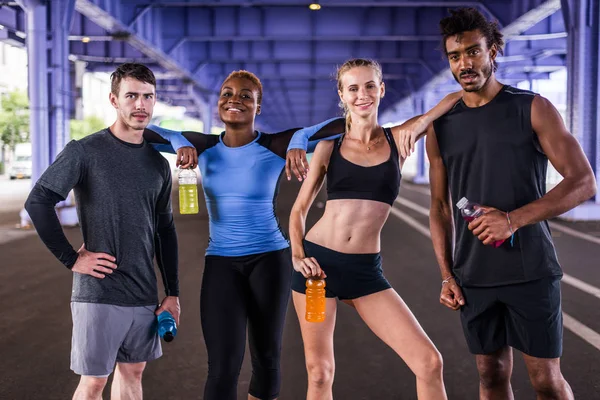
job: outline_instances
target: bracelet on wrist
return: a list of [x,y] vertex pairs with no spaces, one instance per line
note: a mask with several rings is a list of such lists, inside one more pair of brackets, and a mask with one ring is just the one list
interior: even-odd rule
[[448,283],[449,283],[449,281],[454,279],[455,281],[455,277],[453,276],[451,276],[443,280],[442,281],[442,286]]
[[510,218],[509,213],[507,210],[506,215],[508,226],[511,234],[510,241],[511,247],[515,246],[514,245],[514,234],[515,234]]

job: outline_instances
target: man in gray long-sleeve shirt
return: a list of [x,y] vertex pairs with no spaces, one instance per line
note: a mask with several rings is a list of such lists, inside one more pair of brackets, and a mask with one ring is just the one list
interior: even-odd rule
[[[112,126],[78,141],[71,141],[39,179],[26,202],[26,208],[42,240],[58,259],[74,273],[71,304],[73,323],[71,369],[82,377],[73,399],[100,399],[108,378],[117,363],[112,389],[112,399],[142,399],[141,377],[146,362],[160,357],[162,353],[157,331],[155,315],[167,309],[179,322],[177,239],[171,209],[171,174],[168,162],[141,137],[150,120],[155,102],[155,77],[147,67],[139,64],[123,64],[111,76],[112,83],[110,100],[117,113],[117,120]],[[66,198],[72,188],[75,192],[84,243],[76,252],[64,236],[54,210],[55,203]],[[153,266],[155,251],[167,294],[157,309],[157,281]]]

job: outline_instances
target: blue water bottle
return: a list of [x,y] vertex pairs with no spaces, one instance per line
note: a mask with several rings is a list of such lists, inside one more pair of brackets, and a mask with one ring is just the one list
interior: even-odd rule
[[166,311],[161,312],[157,317],[158,321],[158,332],[159,336],[165,340],[165,342],[171,342],[176,335],[177,331],[177,326],[175,320],[170,312]]

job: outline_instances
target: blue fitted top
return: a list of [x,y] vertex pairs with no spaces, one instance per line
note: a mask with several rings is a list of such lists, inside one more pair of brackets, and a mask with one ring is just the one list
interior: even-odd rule
[[209,217],[209,242],[205,255],[230,256],[242,256],[279,250],[289,247],[289,243],[279,224],[275,211],[280,178],[284,171],[286,150],[290,148],[311,148],[320,139],[333,139],[339,137],[344,128],[344,118],[335,118],[309,128],[295,128],[275,134],[256,132],[255,140],[241,147],[228,147],[223,142],[224,132],[220,135],[210,135],[194,132],[181,132],[168,130],[154,125],[149,126],[144,134],[146,140],[156,143],[171,142],[167,147],[155,146],[161,151],[172,151],[183,146],[194,146],[199,153],[198,162],[202,177],[202,185]]
[[210,238],[206,255],[239,256],[279,250],[290,246],[280,227],[275,212],[276,198],[279,180],[284,170],[285,160],[265,147],[264,135],[259,131],[256,138],[246,145],[239,147],[227,147],[222,140],[224,134],[220,135],[217,143],[200,154],[199,165],[202,175],[202,182],[209,218]]

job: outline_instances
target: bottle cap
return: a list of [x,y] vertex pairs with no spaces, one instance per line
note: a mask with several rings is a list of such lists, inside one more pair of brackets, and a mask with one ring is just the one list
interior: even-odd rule
[[460,209],[464,208],[468,203],[469,201],[466,197],[462,197],[456,204],[456,206]]
[[174,338],[174,336],[172,332],[166,332],[163,337],[163,338],[165,341],[166,342],[171,342]]

